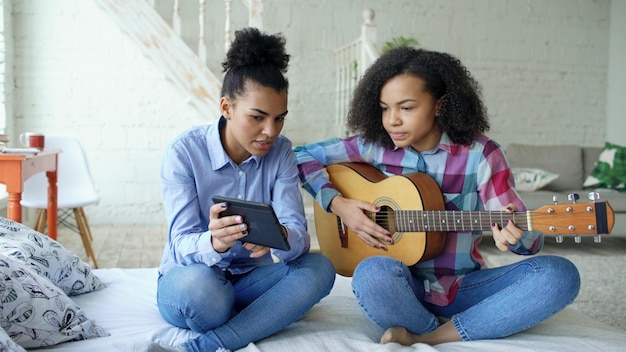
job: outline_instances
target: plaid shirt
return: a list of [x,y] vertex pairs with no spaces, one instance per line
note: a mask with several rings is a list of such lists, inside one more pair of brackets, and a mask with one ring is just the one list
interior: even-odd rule
[[[339,193],[329,181],[325,166],[345,162],[362,162],[370,164],[389,176],[420,171],[429,175],[438,183],[443,194],[446,210],[478,211],[487,210],[500,210],[509,203],[514,203],[517,212],[526,210],[514,188],[514,180],[504,153],[499,144],[483,135],[479,136],[470,146],[453,144],[444,132],[438,146],[432,150],[420,153],[411,148],[384,148],[376,144],[366,143],[359,137],[355,136],[344,139],[335,138],[295,148],[296,157],[303,188],[309,192],[323,209],[328,209],[331,200]],[[438,257],[417,264],[412,267],[412,272],[425,281],[425,301],[439,305],[447,305],[453,300],[464,275],[484,267],[484,260],[477,247],[482,238],[482,231],[471,232],[448,232],[446,245],[442,253]],[[509,246],[510,250],[518,254],[527,255],[538,253],[543,244],[543,235],[536,231],[526,231],[520,241],[515,246]]]

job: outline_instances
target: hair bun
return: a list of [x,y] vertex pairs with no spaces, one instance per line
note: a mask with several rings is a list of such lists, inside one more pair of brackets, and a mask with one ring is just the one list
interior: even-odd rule
[[280,34],[269,35],[263,33],[256,28],[250,27],[235,32],[235,37],[226,55],[226,59],[222,64],[224,72],[234,68],[242,66],[254,66],[269,65],[274,66],[284,73],[286,72],[290,57],[285,50],[286,39]]

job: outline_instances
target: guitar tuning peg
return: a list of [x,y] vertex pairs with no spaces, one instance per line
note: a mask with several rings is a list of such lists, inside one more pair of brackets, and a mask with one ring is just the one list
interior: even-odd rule
[[576,193],[570,193],[572,194],[568,194],[568,200],[573,203],[576,203],[580,198],[578,194]]
[[554,195],[552,198],[553,203],[556,205],[558,204],[558,196]]
[[597,192],[590,192],[588,195],[588,199],[589,199],[594,202],[600,199],[600,194]]
[[555,237],[556,243],[563,243],[563,237],[562,235],[558,235]]
[[580,242],[581,244],[582,239],[583,238],[579,235],[576,235],[574,238],[575,243],[579,244]]
[[594,243],[601,243],[601,237],[603,236],[599,235],[595,235],[594,238]]

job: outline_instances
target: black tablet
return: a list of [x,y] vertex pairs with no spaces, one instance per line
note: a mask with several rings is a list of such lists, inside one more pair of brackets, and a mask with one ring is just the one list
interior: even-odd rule
[[248,228],[248,235],[240,240],[243,242],[247,242],[282,250],[291,250],[287,240],[283,235],[282,228],[278,220],[272,207],[268,204],[256,202],[240,200],[221,196],[215,196],[212,198],[215,203],[227,202],[228,206],[226,210],[220,213],[220,217],[234,215],[240,215]]

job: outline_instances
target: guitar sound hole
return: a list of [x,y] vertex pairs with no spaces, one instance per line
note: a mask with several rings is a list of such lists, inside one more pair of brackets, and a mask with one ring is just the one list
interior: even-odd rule
[[393,215],[394,214],[394,210],[388,206],[381,206],[381,210],[375,214],[374,220],[377,224],[391,232],[393,235],[396,231],[396,228]]

